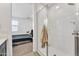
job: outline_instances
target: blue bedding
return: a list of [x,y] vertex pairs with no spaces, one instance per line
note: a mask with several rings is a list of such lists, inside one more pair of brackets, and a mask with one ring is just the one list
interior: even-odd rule
[[30,40],[32,41],[32,35],[30,34],[21,34],[19,35],[12,35],[12,40],[15,41],[19,41]]

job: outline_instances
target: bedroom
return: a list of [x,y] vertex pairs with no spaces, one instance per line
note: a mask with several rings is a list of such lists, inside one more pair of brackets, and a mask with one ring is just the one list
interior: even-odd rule
[[[17,55],[21,56],[22,55],[26,55],[27,53],[31,53],[32,51],[32,47],[33,49],[32,44],[33,39],[32,41],[33,38],[33,27],[32,23],[33,25],[32,16],[32,4],[22,3],[13,3],[12,6],[12,38],[13,52],[14,57],[15,56],[19,56]],[[27,11],[27,9],[28,9],[28,10]]]

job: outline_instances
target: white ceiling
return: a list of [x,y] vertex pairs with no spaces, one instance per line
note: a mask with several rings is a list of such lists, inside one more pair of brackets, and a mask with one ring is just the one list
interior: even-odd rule
[[32,4],[28,3],[13,3],[12,6],[12,17],[16,17],[25,18],[31,17],[32,13]]

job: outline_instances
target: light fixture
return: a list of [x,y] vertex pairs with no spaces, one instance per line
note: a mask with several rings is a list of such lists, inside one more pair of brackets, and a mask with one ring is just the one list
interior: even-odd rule
[[79,13],[78,12],[75,13],[78,17]]
[[56,8],[57,9],[59,9],[61,7],[57,5]]

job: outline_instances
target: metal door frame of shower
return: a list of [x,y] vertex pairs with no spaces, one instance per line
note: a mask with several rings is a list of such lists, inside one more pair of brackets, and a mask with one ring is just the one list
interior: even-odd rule
[[76,18],[76,22],[75,29],[75,33],[73,33],[75,38],[74,37],[75,41],[75,56],[79,56],[78,52],[79,52],[78,46],[79,42],[78,43],[79,38],[79,34],[78,25],[78,21],[79,17],[78,19],[79,14],[79,10],[78,12],[79,8],[79,3],[76,3],[75,6],[76,14],[77,12]]
[[[38,31],[38,16],[39,12],[45,8],[47,9],[47,3],[46,5],[42,4],[43,6],[43,7],[36,11],[36,15],[37,23],[36,29],[37,27],[37,33]],[[46,56],[48,56],[48,44],[46,44]],[[39,50],[38,47],[38,39],[37,42],[37,52],[41,53],[43,55]],[[37,34],[37,39],[38,37],[38,32]],[[34,7],[37,8],[37,7],[38,6]],[[47,10],[46,11],[47,13]],[[47,18],[47,15],[46,16]]]
[[[50,4],[49,6],[49,3],[46,3],[46,5],[42,4],[43,6],[43,7],[36,11],[36,15],[37,23],[38,23],[38,16],[39,12],[45,8],[46,8],[47,15],[46,16],[48,21],[48,9],[49,9],[54,5]],[[49,44],[47,42],[46,47],[46,56],[49,56],[48,50],[50,50],[48,48]],[[37,41],[37,48],[38,52],[42,54],[43,55],[39,50],[38,47],[38,39]],[[37,25],[37,31],[38,29],[38,24]],[[37,32],[37,36],[38,38],[38,34]],[[54,4],[55,4],[55,3],[54,2]],[[36,6],[36,8],[37,8],[37,7]]]

